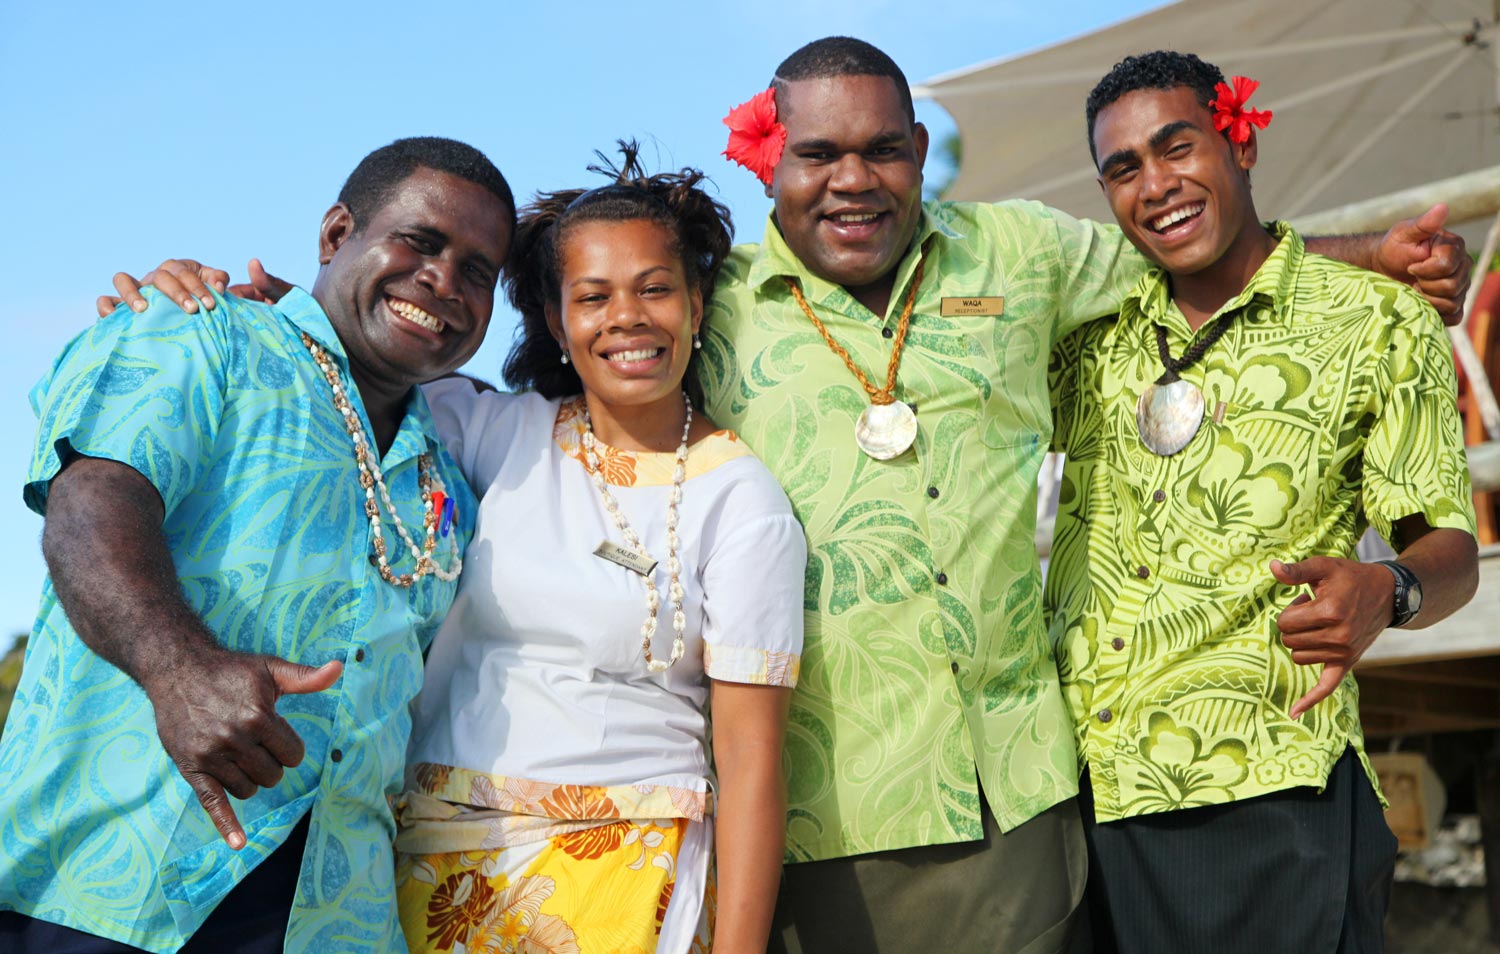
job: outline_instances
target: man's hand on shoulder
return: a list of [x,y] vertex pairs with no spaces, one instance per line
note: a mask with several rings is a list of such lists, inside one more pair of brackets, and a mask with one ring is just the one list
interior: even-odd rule
[[123,303],[138,313],[144,311],[148,305],[140,290],[144,285],[153,285],[190,315],[198,311],[200,300],[205,309],[212,310],[217,306],[212,291],[226,292],[248,300],[276,302],[295,286],[266,272],[259,259],[251,258],[248,268],[251,281],[247,284],[229,284],[229,273],[190,259],[168,259],[139,279],[124,272],[117,272],[112,280],[117,296],[102,295],[95,301],[99,317],[106,317]]
[[1277,581],[1288,586],[1308,586],[1312,592],[1299,594],[1277,618],[1283,642],[1292,652],[1292,660],[1299,665],[1323,664],[1323,671],[1315,687],[1290,707],[1289,715],[1294,719],[1331,694],[1376,638],[1391,623],[1395,578],[1383,567],[1351,560],[1315,556],[1294,564],[1270,561],[1270,572]]
[[1411,285],[1431,303],[1448,326],[1460,323],[1473,267],[1463,238],[1443,228],[1448,212],[1446,205],[1437,204],[1419,217],[1398,222],[1381,238],[1373,263],[1373,270]]

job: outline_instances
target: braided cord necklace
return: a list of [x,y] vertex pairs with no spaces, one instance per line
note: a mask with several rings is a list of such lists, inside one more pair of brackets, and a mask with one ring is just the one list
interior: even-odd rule
[[926,252],[919,260],[900,316],[888,365],[885,387],[876,389],[845,349],[833,337],[806,301],[797,282],[790,278],[786,279],[794,299],[836,356],[840,357],[870,398],[871,404],[862,411],[855,425],[855,441],[868,456],[878,460],[889,460],[905,452],[914,442],[917,431],[916,417],[909,404],[895,400],[894,394],[900,360],[908,332],[915,301],[922,282]]

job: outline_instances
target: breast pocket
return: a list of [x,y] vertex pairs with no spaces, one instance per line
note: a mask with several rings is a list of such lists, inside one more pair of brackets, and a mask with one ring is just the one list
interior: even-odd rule
[[976,352],[974,365],[984,373],[988,387],[980,433],[982,442],[990,448],[1040,445],[1044,451],[1051,437],[1052,419],[1048,385],[1048,368],[1051,342],[1050,329],[1041,322],[1000,317],[976,319],[990,323],[974,336]]
[[1225,531],[1272,539],[1294,539],[1306,531],[1317,511],[1321,430],[1305,416],[1278,410],[1224,404],[1221,411],[1208,407],[1206,456],[1189,481],[1189,501],[1201,510],[1204,521]]

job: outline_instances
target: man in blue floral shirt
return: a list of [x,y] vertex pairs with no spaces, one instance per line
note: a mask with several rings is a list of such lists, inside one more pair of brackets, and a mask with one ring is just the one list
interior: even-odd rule
[[319,273],[310,295],[297,289],[272,306],[227,297],[192,315],[153,291],[140,314],[123,309],[74,339],[32,394],[41,427],[24,498],[46,520],[42,542],[50,573],[0,750],[0,949],[67,951],[387,951],[404,949],[394,910],[389,795],[398,791],[409,727],[407,704],[421,684],[422,652],[453,597],[459,557],[472,529],[473,497],[438,440],[418,383],[451,371],[472,355],[483,337],[514,223],[514,202],[504,178],[482,154],[462,143],[430,138],[397,141],[364,158],[321,223]]

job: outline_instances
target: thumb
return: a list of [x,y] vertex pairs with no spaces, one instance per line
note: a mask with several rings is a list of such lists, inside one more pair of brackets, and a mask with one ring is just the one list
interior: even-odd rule
[[1269,562],[1269,568],[1274,578],[1279,582],[1286,585],[1295,586],[1305,583],[1310,577],[1305,564],[1300,562],[1287,564],[1279,560],[1274,559]]
[[266,663],[275,683],[278,695],[314,693],[329,689],[342,675],[342,662],[334,660],[316,668],[289,662],[277,657],[269,657]]
[[266,271],[258,258],[252,258],[249,262],[248,271],[253,287],[263,295],[265,299],[273,303],[278,301],[290,291],[294,286],[290,283],[271,275]]
[[1338,686],[1348,671],[1348,666],[1343,664],[1325,664],[1319,679],[1313,688],[1293,705],[1289,712],[1291,718],[1296,719],[1316,704],[1329,696]]
[[1426,241],[1442,231],[1448,215],[1448,205],[1438,202],[1417,218],[1403,220],[1392,227],[1391,233],[1400,240],[1416,244]]

